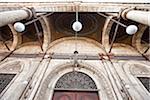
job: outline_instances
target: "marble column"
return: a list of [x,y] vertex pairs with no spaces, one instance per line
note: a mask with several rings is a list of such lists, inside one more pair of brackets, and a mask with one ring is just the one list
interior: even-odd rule
[[24,19],[28,19],[32,17],[32,11],[26,8],[18,10],[8,11],[0,12],[0,27],[4,26],[8,24],[16,22]]
[[145,25],[150,26],[150,11],[142,11],[130,9],[127,9],[123,11],[121,16],[125,19],[129,19],[134,21]]

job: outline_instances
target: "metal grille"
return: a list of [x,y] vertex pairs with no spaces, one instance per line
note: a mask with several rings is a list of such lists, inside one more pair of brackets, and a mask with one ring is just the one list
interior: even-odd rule
[[0,94],[10,82],[10,81],[14,78],[15,74],[0,74]]
[[93,80],[87,75],[83,73],[74,71],[72,72],[70,72],[64,75],[60,78],[56,84],[55,88],[72,89],[97,89],[97,88]]
[[150,78],[148,77],[138,77],[138,78],[147,90],[150,92]]

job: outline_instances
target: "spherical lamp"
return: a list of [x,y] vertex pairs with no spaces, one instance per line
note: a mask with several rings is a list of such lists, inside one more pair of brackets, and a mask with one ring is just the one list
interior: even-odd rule
[[137,26],[133,25],[129,25],[126,29],[126,33],[130,35],[131,35],[135,34],[138,30]]
[[20,22],[16,22],[14,25],[14,29],[18,32],[23,32],[25,29],[25,25],[24,24]]
[[81,22],[77,21],[75,21],[72,26],[73,30],[77,32],[81,30],[82,29],[82,25]]

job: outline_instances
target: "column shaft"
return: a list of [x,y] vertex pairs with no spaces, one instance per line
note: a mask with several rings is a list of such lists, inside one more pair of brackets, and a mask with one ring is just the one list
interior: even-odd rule
[[13,23],[17,21],[20,21],[21,20],[30,18],[32,16],[32,12],[29,10],[23,9],[18,10],[10,11],[0,12],[0,27],[4,26],[8,24]]
[[123,10],[122,17],[128,19],[129,19],[142,24],[150,26],[150,12],[146,11],[130,10],[125,10],[124,12]]

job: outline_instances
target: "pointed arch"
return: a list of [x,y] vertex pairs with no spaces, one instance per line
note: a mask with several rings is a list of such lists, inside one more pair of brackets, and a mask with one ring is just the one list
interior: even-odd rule
[[109,81],[106,75],[101,71],[93,67],[92,66],[85,63],[79,63],[79,67],[74,69],[73,68],[73,63],[62,63],[64,64],[56,65],[53,67],[51,67],[51,71],[47,72],[50,73],[46,76],[45,77],[41,85],[39,91],[38,89],[38,93],[35,99],[37,100],[41,100],[41,99],[46,100],[48,100],[46,99],[51,100],[55,89],[55,87],[60,78],[67,73],[70,73],[75,70],[76,71],[80,72],[78,73],[83,73],[87,75],[94,81],[96,86],[97,86],[98,93],[100,98],[103,99],[108,100],[112,99],[110,100],[115,100],[115,96],[110,83],[109,82]]

